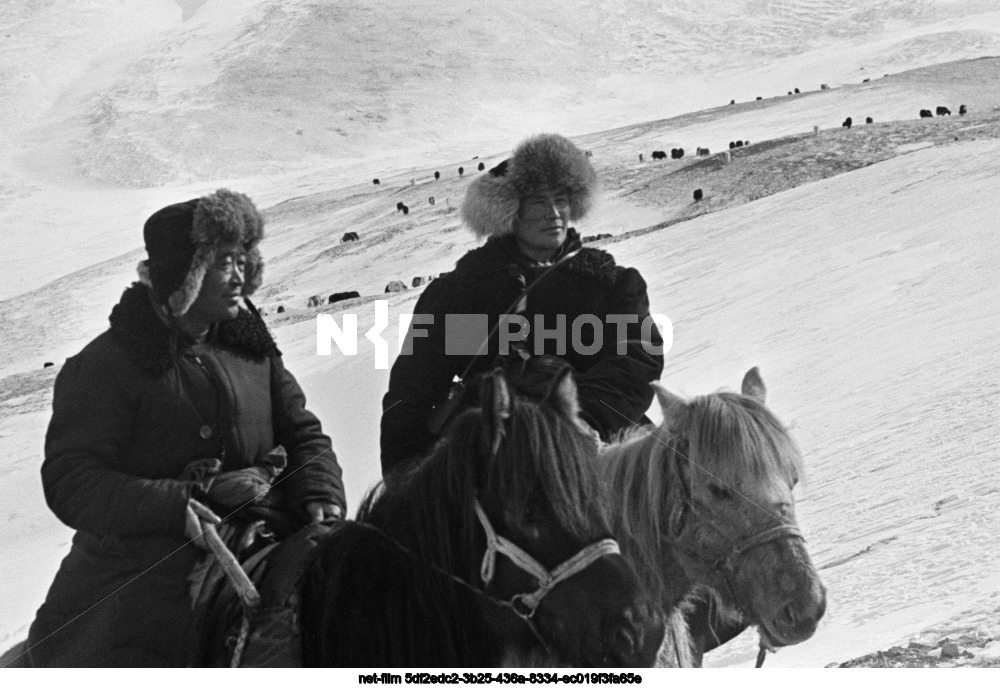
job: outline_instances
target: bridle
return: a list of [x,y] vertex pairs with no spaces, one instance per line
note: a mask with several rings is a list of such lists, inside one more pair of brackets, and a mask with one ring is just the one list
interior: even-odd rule
[[550,571],[524,550],[506,538],[497,534],[477,498],[474,505],[477,516],[485,532],[487,544],[480,569],[480,574],[484,585],[489,586],[494,576],[496,555],[501,554],[505,556],[517,567],[534,577],[538,585],[535,591],[515,594],[508,600],[502,602],[523,619],[530,622],[542,600],[556,585],[585,569],[602,557],[620,553],[619,544],[613,539],[607,538],[591,544]]
[[[748,552],[770,543],[791,538],[806,541],[797,525],[782,523],[765,529],[747,538],[734,540],[720,525],[719,520],[699,507],[691,495],[691,489],[678,467],[676,458],[668,458],[671,464],[671,482],[677,490],[668,521],[668,534],[664,539],[671,548],[707,566],[709,570],[722,578],[728,591],[730,598],[741,614],[745,614],[735,590],[735,579],[742,559]],[[731,544],[728,551],[716,558],[707,557],[704,553],[681,544],[680,537],[688,522],[687,515],[698,516],[700,522],[710,527]],[[762,638],[756,664],[757,668],[761,667],[768,647]],[[673,453],[681,454],[676,448],[670,448]]]

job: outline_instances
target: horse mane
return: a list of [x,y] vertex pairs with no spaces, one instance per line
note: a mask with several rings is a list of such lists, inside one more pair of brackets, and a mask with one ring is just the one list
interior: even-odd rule
[[[382,483],[367,495],[357,515],[357,522],[374,526],[372,537],[381,537],[397,555],[411,559],[408,571],[387,585],[380,585],[377,605],[394,626],[393,636],[410,647],[390,650],[392,657],[372,658],[371,665],[419,664],[429,666],[491,665],[502,658],[482,655],[501,648],[484,637],[482,614],[474,603],[478,597],[469,587],[481,588],[480,571],[483,533],[472,507],[477,495],[503,503],[505,514],[517,518],[528,504],[543,499],[562,528],[584,542],[608,536],[611,531],[604,489],[595,469],[596,442],[556,408],[512,396],[504,439],[494,454],[486,412],[473,406],[454,418],[446,433],[428,455],[387,475]],[[505,525],[493,523],[502,531]],[[381,623],[377,618],[367,623]]]
[[750,479],[760,481],[779,474],[792,484],[803,474],[801,455],[794,441],[777,418],[766,406],[747,396],[727,391],[694,398],[686,403],[687,423],[679,433],[672,432],[665,424],[653,429],[638,427],[625,431],[616,442],[605,446],[599,460],[610,489],[618,496],[619,508],[615,510],[615,533],[626,557],[632,561],[647,587],[658,599],[671,598],[676,605],[684,595],[689,581],[678,581],[680,569],[668,570],[663,563],[674,561],[667,532],[671,506],[682,499],[680,469],[689,462],[731,486]]

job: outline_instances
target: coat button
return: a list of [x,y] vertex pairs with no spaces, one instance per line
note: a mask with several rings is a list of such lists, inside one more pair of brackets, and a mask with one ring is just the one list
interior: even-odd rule
[[201,426],[199,430],[199,434],[201,438],[206,440],[210,439],[213,435],[213,429],[208,425],[206,424]]

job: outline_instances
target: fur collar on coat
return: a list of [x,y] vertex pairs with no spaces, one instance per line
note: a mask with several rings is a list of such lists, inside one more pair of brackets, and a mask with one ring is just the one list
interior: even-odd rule
[[[193,345],[193,340],[182,332],[172,331],[158,316],[152,304],[148,287],[140,283],[133,283],[123,294],[119,303],[113,308],[109,318],[112,335],[116,341],[130,353],[134,362],[142,369],[158,378],[174,366],[174,354],[172,347],[184,348]],[[214,347],[227,350],[250,360],[261,361],[270,356],[281,355],[263,320],[255,314],[242,310],[235,320],[218,323],[209,334],[208,343]]]

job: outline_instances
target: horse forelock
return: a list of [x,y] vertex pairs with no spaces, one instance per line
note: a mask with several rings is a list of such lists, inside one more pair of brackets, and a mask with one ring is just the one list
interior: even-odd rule
[[699,467],[728,484],[737,484],[749,479],[759,482],[781,476],[789,486],[794,485],[803,474],[802,460],[798,447],[783,425],[766,406],[747,396],[725,392],[695,398],[689,402],[690,422],[687,431],[689,442],[689,459]]
[[487,460],[480,478],[485,493],[502,496],[511,513],[523,513],[532,500],[542,497],[555,516],[560,527],[583,542],[609,535],[610,530],[604,487],[597,474],[593,459],[597,444],[571,419],[549,404],[514,398],[502,441],[496,453]]

